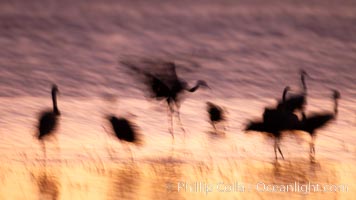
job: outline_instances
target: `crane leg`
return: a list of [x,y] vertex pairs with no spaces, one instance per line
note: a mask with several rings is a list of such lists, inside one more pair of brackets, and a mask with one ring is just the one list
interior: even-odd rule
[[59,142],[57,137],[55,135],[54,138],[56,147],[57,155],[58,153],[57,157],[59,160],[60,163],[61,161],[61,150]]
[[105,145],[106,145],[105,147],[108,153],[108,154],[113,161],[114,157],[115,152],[116,153],[114,149],[113,148],[113,143],[111,142],[111,138],[109,136],[113,135],[110,133],[111,132],[107,130],[103,124],[102,127],[107,134],[107,137],[105,139]]
[[312,143],[311,142],[309,143],[310,149],[310,156],[311,156],[313,152]]
[[279,152],[283,160],[284,160],[284,157],[282,152],[279,146],[279,141],[276,137],[274,146],[275,156],[276,160],[278,160],[277,155],[277,148]]
[[214,129],[215,133],[215,134],[219,134],[218,133],[216,126],[214,122],[211,123]]
[[315,158],[315,137],[313,137],[312,140],[312,145],[313,155]]
[[274,147],[275,159],[277,161],[278,161],[277,152],[277,139],[275,139]]
[[278,150],[281,155],[283,160],[284,160],[284,157],[282,152],[278,144]]
[[128,152],[129,152],[131,160],[131,162],[134,162],[134,158],[133,153],[131,149],[128,145],[128,144],[125,143],[124,145],[127,153]]
[[56,136],[54,134],[53,138],[55,142],[55,145],[57,146],[55,146],[57,153],[61,154],[60,153],[60,149],[58,140]]
[[170,126],[169,131],[172,137],[173,142],[174,141],[174,137],[173,122],[173,110],[171,106],[169,104],[167,108],[168,119],[168,123],[170,123]]
[[184,134],[184,138],[185,138],[186,132],[183,125],[181,120],[179,108],[178,108],[177,112],[178,120],[180,126]]
[[45,142],[42,140],[40,140],[41,150],[42,148],[44,162],[44,166],[46,166],[46,159],[47,161],[46,154],[46,149]]
[[315,160],[315,138],[316,137],[312,136],[310,144],[310,158],[312,162]]

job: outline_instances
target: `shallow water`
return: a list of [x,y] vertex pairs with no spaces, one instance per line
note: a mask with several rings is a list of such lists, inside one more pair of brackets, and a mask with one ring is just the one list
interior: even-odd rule
[[[356,134],[356,85],[354,79],[356,75],[356,26],[355,1],[268,1],[196,1],[192,2],[138,1],[45,1],[37,0],[30,3],[26,1],[0,1],[0,155],[0,199],[234,199],[238,198],[277,199],[291,198],[300,199],[352,199],[355,194]],[[319,131],[316,143],[317,163],[309,163],[309,137],[304,133],[285,133],[281,145],[286,160],[274,163],[273,143],[271,139],[255,132],[246,133],[242,131],[248,120],[260,117],[264,107],[274,105],[276,99],[280,98],[283,88],[288,84],[295,90],[300,90],[298,70],[305,69],[311,77],[307,79],[308,91],[307,113],[332,110],[331,89],[339,89],[341,96],[338,119]],[[152,57],[176,61],[178,75],[192,85],[196,79],[204,79],[213,90],[200,90],[192,94],[187,94],[181,108],[182,121],[187,131],[185,136],[175,122],[176,139],[173,145],[169,132],[165,105],[145,98],[138,84],[117,61],[128,56]],[[46,143],[47,157],[45,162],[39,143],[34,137],[39,113],[50,106],[49,87],[54,81],[60,88],[59,105],[62,114],[56,136],[57,140]],[[144,142],[142,146],[132,148],[132,158],[126,146],[111,138],[104,130],[108,125],[104,118],[109,113],[131,118],[139,128]],[[348,192],[267,192],[257,191],[256,184],[260,183],[284,185],[296,182],[303,184],[309,183],[347,185]],[[212,101],[228,110],[225,135],[212,135],[205,108],[205,101]],[[184,183],[214,185],[211,192],[192,190],[179,187]],[[226,192],[223,186],[237,182],[251,190]]]

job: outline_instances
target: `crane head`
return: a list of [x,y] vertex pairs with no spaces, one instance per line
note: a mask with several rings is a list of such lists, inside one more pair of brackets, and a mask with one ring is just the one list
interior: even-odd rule
[[53,84],[52,87],[52,93],[57,92],[59,92],[58,88],[56,84]]
[[286,86],[284,89],[285,92],[291,91],[291,87],[290,86]]
[[341,97],[340,92],[336,90],[332,90],[333,92],[333,98],[336,99],[340,99]]
[[300,69],[300,72],[301,76],[305,76],[309,77],[309,76],[305,70],[304,69]]

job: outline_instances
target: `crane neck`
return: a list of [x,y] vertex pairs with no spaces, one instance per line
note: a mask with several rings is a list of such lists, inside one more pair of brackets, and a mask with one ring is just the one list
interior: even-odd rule
[[287,94],[289,89],[287,88],[285,88],[283,92],[282,99],[283,103],[285,103]]
[[338,113],[338,98],[334,98],[334,115],[336,116]]
[[53,107],[53,111],[56,115],[60,115],[60,113],[57,106],[57,97],[56,99],[57,95],[57,92],[56,91],[52,91],[52,97]]
[[305,75],[303,72],[301,75],[301,80],[303,91],[306,95],[307,92],[307,87],[305,81]]

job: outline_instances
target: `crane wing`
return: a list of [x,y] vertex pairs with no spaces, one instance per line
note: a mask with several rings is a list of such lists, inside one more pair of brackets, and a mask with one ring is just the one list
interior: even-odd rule
[[152,98],[163,99],[167,97],[170,93],[171,89],[170,88],[167,84],[168,81],[163,80],[168,77],[167,76],[160,74],[156,75],[155,71],[158,71],[156,70],[148,70],[153,68],[152,67],[152,66],[146,64],[152,64],[145,61],[139,68],[137,64],[125,61],[121,61],[120,63],[124,65],[129,69],[129,73],[141,83],[145,86],[141,89],[145,92],[148,92],[150,97]]

